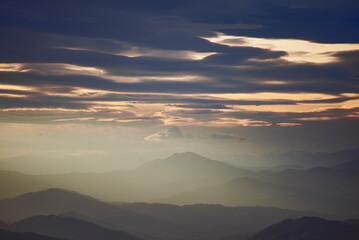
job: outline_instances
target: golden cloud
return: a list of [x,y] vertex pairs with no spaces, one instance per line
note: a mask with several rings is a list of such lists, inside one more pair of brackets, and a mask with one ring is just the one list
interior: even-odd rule
[[[299,63],[307,63],[322,64],[331,63],[339,61],[339,58],[335,56],[336,53],[344,51],[352,51],[359,50],[359,44],[349,43],[319,43],[305,40],[295,39],[282,39],[260,38],[226,35],[222,33],[217,33],[217,36],[213,37],[201,37],[204,39],[214,43],[234,47],[249,47],[265,49],[273,51],[283,51],[288,54],[279,58],[288,62]],[[251,59],[254,61],[258,61],[258,59]]]

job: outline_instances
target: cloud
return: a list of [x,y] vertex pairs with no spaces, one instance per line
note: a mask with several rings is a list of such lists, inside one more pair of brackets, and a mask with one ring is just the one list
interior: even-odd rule
[[[262,38],[258,38],[242,36],[236,36],[226,35],[222,33],[218,33],[216,37],[202,37],[211,42],[232,47],[249,47],[267,49],[274,51],[283,51],[287,53],[286,55],[280,57],[280,59],[290,62],[297,63],[303,63],[326,64],[336,62],[340,60],[336,55],[338,52],[353,51],[359,50],[359,44],[349,43],[318,43],[310,41],[298,39],[282,39]],[[259,59],[249,59],[253,61],[263,61]]]
[[3,90],[8,90],[25,91],[34,91],[35,89],[35,88],[27,86],[14,85],[8,84],[0,84],[0,89]]
[[293,93],[287,92],[289,93],[283,92],[253,92],[251,93],[217,93],[213,94],[211,93],[204,95],[199,95],[202,96],[206,96],[210,97],[227,99],[236,100],[248,100],[246,101],[255,100],[264,100],[268,101],[275,100],[288,100],[297,101],[314,100],[318,100],[333,99],[338,97],[333,95],[328,94],[318,93]]
[[134,47],[132,46],[127,50],[117,52],[111,51],[105,52],[107,51],[101,51],[93,49],[78,48],[74,48],[68,47],[63,49],[79,51],[89,51],[114,55],[121,56],[125,56],[130,58],[141,57],[147,57],[160,58],[176,60],[202,60],[207,57],[219,53],[213,52],[199,52],[184,50],[153,49],[142,47]]
[[304,103],[276,105],[264,105],[256,106],[258,105],[236,106],[232,106],[232,110],[225,110],[228,111],[238,111],[242,110],[245,111],[264,112],[287,113],[302,113],[319,112],[323,112],[334,109],[354,109],[359,108],[359,99],[354,99],[350,100],[346,100],[341,102],[325,103],[317,102],[319,103]]
[[52,121],[58,122],[62,122],[73,121],[85,121],[94,120],[94,119],[93,117],[89,117],[87,118],[74,118],[70,119],[72,118],[66,119],[67,118],[63,119],[58,119]]
[[28,71],[27,69],[23,69],[23,65],[18,63],[0,63],[0,72],[24,72]]
[[[359,42],[358,17],[359,2],[327,1],[325,5],[319,1],[302,0],[298,9],[298,0],[221,0],[170,1],[166,0],[76,1],[50,1],[6,0],[1,2],[0,15],[0,121],[2,136],[1,153],[13,148],[14,155],[21,152],[20,143],[24,139],[24,146],[32,151],[33,143],[47,149],[47,144],[37,144],[39,139],[22,137],[36,129],[53,136],[54,150],[63,147],[58,141],[62,135],[73,153],[80,149],[97,148],[118,151],[124,156],[131,150],[147,159],[153,157],[150,152],[193,151],[201,149],[202,153],[221,152],[228,155],[234,152],[276,151],[281,148],[295,148],[309,142],[319,151],[353,147],[358,143],[359,96],[358,71],[359,51],[353,51]],[[28,126],[16,134],[9,125]],[[220,31],[227,39],[208,41],[217,37]],[[62,127],[69,129],[67,134],[61,130],[53,132]],[[78,137],[78,143],[66,141]],[[189,132],[194,136],[193,140],[184,140],[190,138]],[[197,136],[202,136],[204,140],[199,142]],[[80,135],[79,128],[86,129]]]
[[240,142],[243,142],[249,140],[245,137],[234,134],[218,133],[213,133],[208,136],[213,139],[226,140],[236,140]]
[[[294,120],[303,121],[320,121],[335,120],[341,118],[339,117],[332,116],[334,117],[325,116],[327,117],[323,116],[321,117],[309,117],[297,118]],[[357,115],[356,117],[358,117]]]
[[[68,8],[66,19],[58,11],[58,2],[46,6],[37,1],[32,7],[49,14],[36,14],[25,4],[4,3],[0,13],[5,23],[0,29],[4,34],[0,41],[1,54],[0,59],[0,121],[51,121],[62,118],[75,119],[95,118],[90,124],[110,123],[130,126],[143,124],[186,126],[225,127],[248,126],[271,126],[276,122],[286,124],[296,119],[302,119],[301,124],[306,124],[306,119],[323,119],[334,120],[357,115],[358,102],[357,69],[358,52],[351,51],[358,46],[352,22],[347,22],[344,29],[340,30],[343,16],[356,16],[334,6],[339,4],[320,6],[315,3],[305,4],[307,8],[293,9],[293,1],[270,0],[265,7],[260,1],[235,1],[225,0],[226,4],[196,1],[190,4],[170,2],[160,5],[152,5],[144,2],[141,6],[125,1],[106,3],[91,1],[83,12],[83,4],[66,3],[63,7]],[[340,19],[340,24],[327,24],[323,19],[334,22]],[[331,27],[317,32],[315,26]],[[327,64],[302,64],[302,62],[319,63],[324,60]],[[303,21],[303,16],[311,16],[310,21]],[[320,18],[308,11],[320,13]],[[51,16],[51,28],[46,16]]]
[[286,127],[290,127],[303,125],[300,123],[286,123],[282,122],[284,123],[275,123],[275,126]]
[[145,138],[146,141],[158,141],[173,140],[184,139],[188,138],[187,135],[182,132],[179,127],[173,126],[167,130],[159,132],[156,133],[146,137]]
[[[105,80],[109,80],[120,83],[132,83],[148,81],[162,81],[195,82],[207,81],[211,78],[204,76],[192,74],[178,74],[146,75],[132,76],[120,75],[112,74],[105,70],[97,67],[93,67],[76,65],[72,64],[54,63],[13,63],[7,64],[3,63],[5,64],[0,64],[0,72],[28,72],[32,74],[46,75],[50,75],[54,76],[58,75],[67,76],[65,75],[72,76],[76,75],[91,76],[98,77]],[[16,69],[11,67],[16,64]]]

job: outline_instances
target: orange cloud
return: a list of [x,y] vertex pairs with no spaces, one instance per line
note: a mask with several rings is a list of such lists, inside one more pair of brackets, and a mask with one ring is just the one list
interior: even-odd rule
[[282,127],[290,127],[303,125],[299,123],[286,123],[282,122],[284,123],[276,123],[275,125]]
[[272,92],[255,92],[253,93],[232,93],[198,94],[194,94],[197,96],[207,96],[215,98],[233,100],[263,100],[267,101],[278,100],[303,101],[320,100],[325,100],[338,98],[338,96],[333,95],[329,94],[319,93],[308,93],[304,92],[300,93],[294,93]]
[[23,91],[34,91],[37,90],[33,87],[19,85],[3,84],[0,83],[0,89],[2,90],[6,90]]
[[14,94],[4,93],[0,93],[0,97],[13,98],[23,98],[27,97],[27,95],[19,94]]

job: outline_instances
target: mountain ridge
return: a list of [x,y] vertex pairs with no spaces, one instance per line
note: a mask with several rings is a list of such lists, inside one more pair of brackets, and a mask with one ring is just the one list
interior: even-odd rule
[[2,229],[0,229],[0,239],[9,240],[67,240],[67,239],[51,237],[49,236],[45,236],[33,233],[27,232],[28,233],[14,232]]
[[99,240],[97,239],[116,240],[120,239],[123,240],[139,240],[141,239],[131,236],[125,232],[116,231],[101,227],[93,223],[88,222],[80,220],[65,216],[47,215],[49,216],[35,216],[18,221],[7,226],[8,230],[19,232],[32,232],[37,234],[68,239],[69,240]]
[[270,226],[261,231],[248,239],[249,240],[286,240],[290,239],[297,240],[309,240],[313,239],[318,240],[355,240],[359,238],[359,229],[357,226],[353,226],[337,221],[332,221],[320,218],[312,217],[305,217],[298,219],[286,219],[279,223]]

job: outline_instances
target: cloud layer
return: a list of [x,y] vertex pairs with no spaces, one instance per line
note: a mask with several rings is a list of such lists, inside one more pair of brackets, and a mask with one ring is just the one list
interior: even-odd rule
[[330,1],[325,5],[311,1],[284,1],[280,0],[258,1],[150,1],[66,1],[46,3],[42,1],[3,1],[0,13],[1,20],[0,57],[0,123],[68,124],[86,124],[100,126],[115,126],[146,131],[150,127],[155,130],[146,134],[146,140],[155,141],[187,138],[178,127],[206,128],[213,139],[227,139],[240,140],[237,136],[218,132],[217,129],[255,128],[296,129],[316,123],[328,122],[336,127],[344,121],[357,122],[359,115],[358,55],[359,51],[358,18],[357,12],[359,5],[353,1],[347,4],[337,1]]

